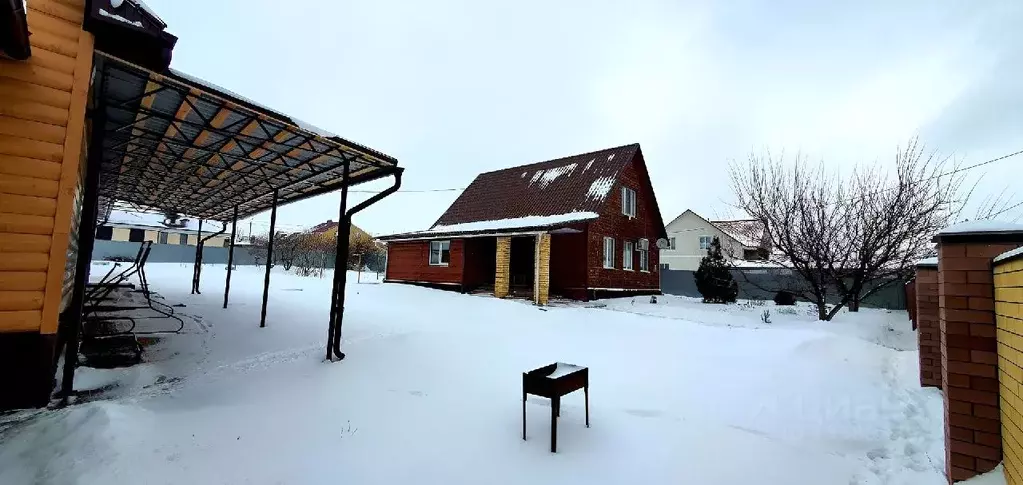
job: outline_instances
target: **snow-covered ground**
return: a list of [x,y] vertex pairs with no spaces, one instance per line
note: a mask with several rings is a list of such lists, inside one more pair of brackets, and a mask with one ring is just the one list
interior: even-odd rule
[[[586,303],[558,302],[544,310],[526,303],[383,283],[364,273],[361,285],[350,273],[344,329],[344,362],[323,363],[331,278],[299,277],[274,270],[266,328],[258,328],[263,270],[243,267],[234,274],[230,308],[222,309],[224,267],[210,265],[203,270],[203,295],[189,295],[191,265],[149,264],[152,287],[190,317],[184,334],[165,337],[147,348],[145,364],[118,370],[78,369],[77,389],[103,388],[94,399],[61,409],[19,412],[0,417],[0,483],[201,483],[392,484],[396,483],[777,484],[944,484],[940,394],[918,386],[915,341],[905,313],[874,310],[840,314],[834,323],[819,323],[802,307],[704,305],[694,300],[665,296],[652,305],[648,296]],[[557,455],[549,453],[549,405],[546,399],[528,399],[528,441],[521,440],[521,372],[557,361],[589,366],[591,429],[583,426],[583,397],[580,392],[563,398]],[[771,310],[770,325],[761,321],[763,310]]]

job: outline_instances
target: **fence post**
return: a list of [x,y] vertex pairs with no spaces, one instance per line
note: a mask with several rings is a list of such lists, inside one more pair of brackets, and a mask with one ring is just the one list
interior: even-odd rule
[[996,328],[993,268],[993,258],[1023,244],[1023,226],[1017,231],[964,231],[951,228],[939,233],[935,240],[939,245],[939,265],[938,276],[942,387],[944,391],[946,458],[946,472],[949,484],[991,471],[1002,459],[1002,426],[1000,404],[999,363],[999,345]]

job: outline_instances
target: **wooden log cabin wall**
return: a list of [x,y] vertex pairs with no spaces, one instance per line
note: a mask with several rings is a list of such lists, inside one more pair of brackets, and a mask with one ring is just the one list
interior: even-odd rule
[[87,0],[27,0],[27,11],[31,56],[25,61],[0,60],[0,409],[41,405],[48,401],[52,386],[58,317],[69,298],[74,266],[86,137],[86,107],[92,72],[94,37],[82,28]]

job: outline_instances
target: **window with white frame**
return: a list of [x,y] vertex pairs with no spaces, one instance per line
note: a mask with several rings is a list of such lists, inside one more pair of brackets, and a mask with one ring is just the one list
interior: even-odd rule
[[712,236],[700,236],[699,238],[700,250],[706,250],[710,248],[713,238]]
[[639,239],[637,250],[639,255],[639,270],[645,272],[649,272],[649,241],[646,239]]
[[668,239],[669,244],[667,249],[671,250],[675,250],[677,249],[676,244],[676,237],[672,237]]
[[604,268],[610,269],[614,269],[615,242],[614,238],[606,237],[604,239],[604,259],[603,264]]
[[443,241],[431,241],[430,245],[429,264],[436,266],[448,266],[450,259],[450,241],[445,240]]
[[636,194],[634,190],[627,187],[622,187],[622,210],[624,215],[632,218],[636,217]]
[[623,244],[623,270],[633,270],[633,255],[634,243],[631,241],[625,241]]

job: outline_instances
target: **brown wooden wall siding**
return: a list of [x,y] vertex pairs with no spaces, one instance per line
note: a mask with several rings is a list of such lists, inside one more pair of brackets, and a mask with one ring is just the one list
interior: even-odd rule
[[551,241],[550,270],[550,294],[569,297],[578,294],[586,288],[587,266],[587,236],[585,232],[575,234],[553,234]]
[[85,108],[92,70],[93,37],[81,30],[85,0],[29,0],[27,13],[33,55],[26,61],[0,60],[0,332],[21,331],[39,331],[45,334],[55,333],[66,267],[69,237],[73,230],[74,210],[84,136]]
[[[660,288],[659,281],[658,252],[656,248],[656,240],[663,229],[657,227],[657,217],[654,213],[652,188],[646,185],[645,167],[636,163],[642,159],[637,157],[623,168],[619,181],[608,195],[608,200],[599,218],[588,225],[588,276],[587,287],[592,288],[655,289]],[[632,241],[636,245],[641,237],[649,240],[649,272],[640,272],[639,267],[639,257],[634,245],[633,264],[634,271],[622,270],[624,241]],[[621,191],[623,185],[636,191],[637,205],[637,217],[631,219],[622,214],[622,196]],[[603,269],[603,259],[604,237],[613,237],[615,241],[615,269]]]
[[431,283],[448,283],[461,284],[462,280],[464,240],[460,239],[451,239],[450,250],[450,262],[448,266],[429,266],[429,255],[430,241],[391,242],[388,246],[388,255],[386,279],[401,281]]
[[496,238],[492,237],[464,238],[464,262],[463,283],[467,291],[482,287],[494,287],[496,271]]

